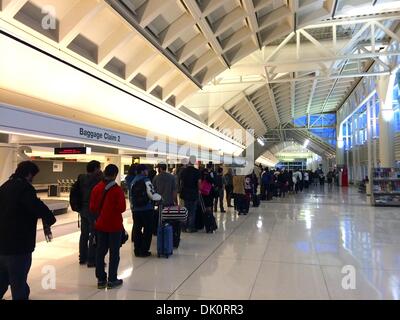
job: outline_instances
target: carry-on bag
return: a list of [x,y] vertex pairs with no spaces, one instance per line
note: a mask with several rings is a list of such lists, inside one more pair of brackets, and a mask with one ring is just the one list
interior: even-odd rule
[[201,230],[204,229],[204,215],[203,210],[200,204],[201,203],[198,203],[196,208],[195,219],[195,226],[197,230]]
[[260,203],[260,199],[261,195],[253,194],[253,207],[259,207]]
[[162,207],[163,206],[159,205],[159,223],[157,231],[157,249],[158,257],[159,257],[163,256],[167,258],[171,255],[173,254],[173,226],[168,223],[162,222]]
[[215,218],[212,211],[208,210],[205,206],[204,201],[201,195],[200,195],[199,199],[202,210],[203,211],[204,221],[205,228],[207,233],[211,233],[218,229]]
[[169,207],[164,207],[162,211],[162,219],[163,221],[167,220],[172,221],[178,221],[186,223],[188,216],[188,211],[185,207],[179,206],[167,206]]

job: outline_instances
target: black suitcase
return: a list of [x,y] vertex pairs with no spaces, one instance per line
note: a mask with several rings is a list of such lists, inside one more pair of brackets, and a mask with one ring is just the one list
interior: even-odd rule
[[157,236],[158,229],[159,223],[159,210],[158,208],[154,210],[153,219],[153,235],[156,236]]
[[253,197],[253,207],[259,207],[260,203],[260,195],[254,194]]
[[218,229],[216,222],[216,220],[213,214],[213,212],[207,210],[205,214],[205,228],[207,233],[212,233],[216,230]]
[[196,209],[195,220],[195,226],[197,230],[201,230],[204,229],[204,222],[203,211],[201,206],[199,202]]
[[207,233],[211,233],[218,229],[215,218],[212,211],[207,210],[204,203],[203,199],[200,195],[200,199],[199,200],[203,214],[204,218],[204,225]]

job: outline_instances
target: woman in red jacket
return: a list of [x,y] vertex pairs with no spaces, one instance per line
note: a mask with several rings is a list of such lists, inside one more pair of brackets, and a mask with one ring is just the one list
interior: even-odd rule
[[[123,281],[117,278],[118,267],[120,258],[120,249],[122,237],[124,231],[122,214],[126,209],[125,195],[122,189],[115,181],[118,174],[118,167],[111,164],[105,168],[104,174],[105,178],[95,186],[91,193],[90,204],[90,211],[97,215],[96,219],[95,227],[97,235],[96,262],[96,276],[98,280],[98,288],[103,289],[106,287],[111,289],[122,285]],[[107,280],[107,275],[104,269],[104,259],[109,250],[109,266],[108,283]]]

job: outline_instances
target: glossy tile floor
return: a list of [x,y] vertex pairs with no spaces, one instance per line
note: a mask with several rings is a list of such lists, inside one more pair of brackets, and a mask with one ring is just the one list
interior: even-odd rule
[[[205,233],[183,234],[180,248],[168,259],[152,257],[146,259],[133,257],[131,242],[122,247],[119,274],[125,284],[119,289],[97,291],[94,270],[78,265],[78,231],[55,239],[50,243],[39,243],[34,254],[34,262],[30,273],[31,299],[400,299],[400,210],[396,208],[375,208],[368,205],[365,196],[358,194],[355,189],[321,189],[317,187],[301,194],[262,203],[259,208],[252,208],[248,216],[238,216],[231,211],[224,214],[217,214],[219,228],[217,233],[211,235]],[[43,290],[49,282],[45,276],[49,266],[56,271],[56,289]],[[351,279],[345,266],[352,268],[356,277]],[[126,229],[130,231],[131,221],[129,217],[125,222]],[[152,252],[156,252],[155,246],[156,242],[153,237]]]

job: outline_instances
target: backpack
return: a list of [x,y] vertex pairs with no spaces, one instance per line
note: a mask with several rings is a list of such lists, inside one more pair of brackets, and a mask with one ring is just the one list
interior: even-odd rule
[[145,179],[141,179],[132,185],[131,193],[132,201],[133,205],[134,203],[134,207],[141,207],[146,206],[149,202],[149,197],[148,197],[146,188]]
[[200,190],[201,194],[206,196],[210,194],[212,188],[212,184],[206,180],[202,180],[200,186]]
[[263,174],[261,179],[263,184],[265,185],[269,184],[270,180],[270,178],[268,174],[269,173],[265,173]]
[[79,176],[72,186],[70,191],[69,200],[71,208],[73,211],[77,212],[81,211],[82,207],[82,194],[80,188],[80,180],[81,176]]

